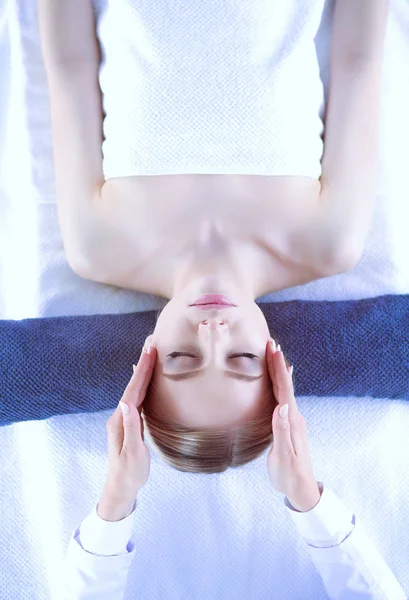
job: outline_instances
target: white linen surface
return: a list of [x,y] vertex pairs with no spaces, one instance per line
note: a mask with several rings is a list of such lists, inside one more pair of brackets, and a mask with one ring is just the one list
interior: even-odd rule
[[[286,515],[282,496],[271,489],[263,456],[246,467],[208,476],[177,472],[161,460],[152,449],[151,479],[140,494],[134,535],[139,551],[129,577],[125,600],[132,598],[178,600],[212,600],[187,584],[203,577],[203,571],[220,581],[220,599],[324,599],[326,593],[303,544]],[[18,319],[80,314],[117,313],[157,309],[165,305],[165,300],[83,280],[71,271],[65,260],[57,218],[47,84],[39,40],[36,2],[29,0],[7,0],[0,12],[0,319]],[[96,504],[104,483],[107,465],[107,436],[105,426],[111,411],[101,413],[59,416],[42,421],[14,424],[0,429],[1,460],[0,465],[0,599],[56,599],[61,567],[71,533]],[[409,428],[409,407],[406,401],[366,398],[336,398],[298,397],[299,407],[307,422],[311,452],[317,480],[323,481],[357,514],[404,589],[409,596],[409,489],[407,432]],[[391,0],[383,76],[379,181],[374,220],[361,261],[351,272],[266,296],[260,301],[307,300],[341,300],[409,293],[408,179],[409,155],[409,6],[406,0]],[[316,45],[326,94],[328,90],[329,47],[333,2],[327,2]],[[214,554],[210,556],[194,543],[195,531],[214,540]],[[195,497],[206,495],[209,509],[206,515],[195,512]],[[251,560],[252,578],[241,577]],[[182,584],[183,598],[176,592]]]

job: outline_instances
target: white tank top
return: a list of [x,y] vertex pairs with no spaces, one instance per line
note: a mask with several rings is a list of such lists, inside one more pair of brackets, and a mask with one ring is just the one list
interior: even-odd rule
[[139,175],[182,174],[239,174],[307,176],[319,179],[321,170],[324,95],[314,41],[323,11],[324,0],[98,0],[97,30],[102,52],[99,80],[103,98],[104,117],[103,167],[105,178]]

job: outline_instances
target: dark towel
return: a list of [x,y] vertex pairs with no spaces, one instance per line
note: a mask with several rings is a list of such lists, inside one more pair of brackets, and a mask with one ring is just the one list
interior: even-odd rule
[[[54,415],[110,410],[116,407],[132,374],[132,363],[137,363],[145,338],[154,331],[157,311],[122,314],[29,319],[20,321],[0,321],[0,425],[8,425],[14,422],[46,419]],[[295,395],[310,395],[322,397],[342,396],[409,399],[409,295],[388,295],[356,301],[292,301],[258,304],[266,317],[272,335],[280,345],[289,363],[294,365]]]

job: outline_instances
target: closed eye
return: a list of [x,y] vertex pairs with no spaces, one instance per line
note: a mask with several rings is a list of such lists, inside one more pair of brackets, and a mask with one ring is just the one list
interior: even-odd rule
[[[163,372],[163,375],[167,378],[175,381],[179,381],[196,377],[201,373],[203,373],[204,369],[197,369],[187,371],[183,373],[175,374]],[[225,373],[228,377],[239,380],[244,380],[250,382],[263,378],[263,372],[255,375],[240,373],[233,371],[226,370]],[[260,358],[252,353],[239,353],[228,356],[230,358],[243,357],[248,358],[254,363],[258,363],[260,366]],[[168,355],[173,361],[176,357],[187,356],[197,359],[198,358],[195,354],[188,352],[174,352]]]
[[[187,356],[195,358],[199,358],[198,357],[191,353],[185,352],[174,352],[166,356],[173,358],[180,356]],[[257,356],[251,353],[238,353],[236,354],[231,355],[227,358],[246,357],[251,359],[258,358]]]

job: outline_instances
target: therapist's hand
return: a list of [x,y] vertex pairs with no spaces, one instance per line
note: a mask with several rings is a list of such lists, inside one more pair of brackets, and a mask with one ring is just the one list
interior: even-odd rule
[[[316,506],[320,499],[320,491],[314,475],[308,444],[306,423],[299,411],[294,394],[292,375],[286,365],[283,353],[275,349],[274,339],[272,344],[267,343],[266,356],[268,369],[278,406],[274,410],[272,419],[273,445],[267,457],[267,466],[269,477],[274,489],[284,494],[295,509],[302,512],[307,512]],[[288,417],[283,418],[279,415],[279,411],[286,403],[288,407]]]
[[144,442],[143,431],[143,423],[140,415],[145,397],[154,369],[157,356],[157,349],[151,345],[150,355],[144,351],[152,336],[148,336],[137,365],[121,400],[129,409],[129,415],[123,415],[119,404],[107,423],[108,439],[108,473],[101,501],[99,514],[104,518],[101,512],[108,513],[108,508],[122,514],[125,508],[132,505],[138,492],[148,480],[150,469],[150,453]]

